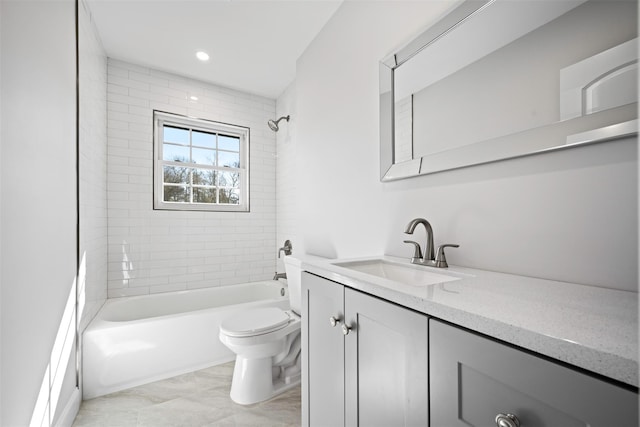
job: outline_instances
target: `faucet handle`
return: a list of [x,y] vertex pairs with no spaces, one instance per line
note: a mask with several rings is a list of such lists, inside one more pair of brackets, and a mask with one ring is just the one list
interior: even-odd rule
[[416,261],[421,261],[422,259],[422,253],[420,245],[417,242],[408,240],[405,240],[402,242],[412,244],[414,245],[414,254],[411,261],[413,262]]
[[281,256],[281,253],[284,252],[286,256],[287,255],[291,255],[292,253],[292,244],[290,240],[286,240],[283,247],[279,248],[278,254],[278,258],[282,257]]
[[438,246],[437,252],[435,260],[435,266],[439,268],[447,268],[448,266],[444,250],[445,247],[450,247],[457,248],[460,246],[457,244],[445,244]]

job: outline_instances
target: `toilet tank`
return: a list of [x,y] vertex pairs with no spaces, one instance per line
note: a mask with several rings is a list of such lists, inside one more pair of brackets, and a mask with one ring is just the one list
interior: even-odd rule
[[291,256],[285,256],[284,259],[285,270],[287,277],[287,281],[291,308],[296,314],[301,315],[301,275],[302,271],[301,266],[302,264],[300,260]]

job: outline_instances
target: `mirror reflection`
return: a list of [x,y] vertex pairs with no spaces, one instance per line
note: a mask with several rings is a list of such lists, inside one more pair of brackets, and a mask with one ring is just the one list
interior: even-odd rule
[[[482,163],[590,142],[597,142],[632,134],[637,131],[637,3],[633,1],[496,1],[489,2],[466,2],[408,46],[400,50],[381,64],[381,122],[392,121],[381,127],[381,153],[388,156],[382,162],[382,181],[390,180]],[[383,107],[385,100],[393,104]],[[383,92],[392,88],[392,95]]]

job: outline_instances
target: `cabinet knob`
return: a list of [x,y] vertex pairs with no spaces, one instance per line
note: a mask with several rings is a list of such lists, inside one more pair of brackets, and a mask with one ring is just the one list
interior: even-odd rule
[[500,413],[495,417],[495,422],[497,427],[520,427],[520,421],[515,415],[507,413],[507,414]]
[[340,319],[341,318],[332,316],[329,318],[329,322],[332,327],[334,327],[338,324],[340,323]]
[[342,327],[342,331],[343,335],[347,336],[352,329],[352,328],[348,326],[345,324],[343,324]]

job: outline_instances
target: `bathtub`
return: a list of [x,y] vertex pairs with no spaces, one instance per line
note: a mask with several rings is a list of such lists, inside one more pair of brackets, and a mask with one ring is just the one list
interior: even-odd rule
[[83,398],[88,399],[132,387],[234,360],[235,355],[219,341],[218,334],[220,323],[233,313],[251,308],[272,306],[289,310],[288,289],[277,281],[264,281],[230,286],[112,299],[108,300],[88,326],[83,335]]

